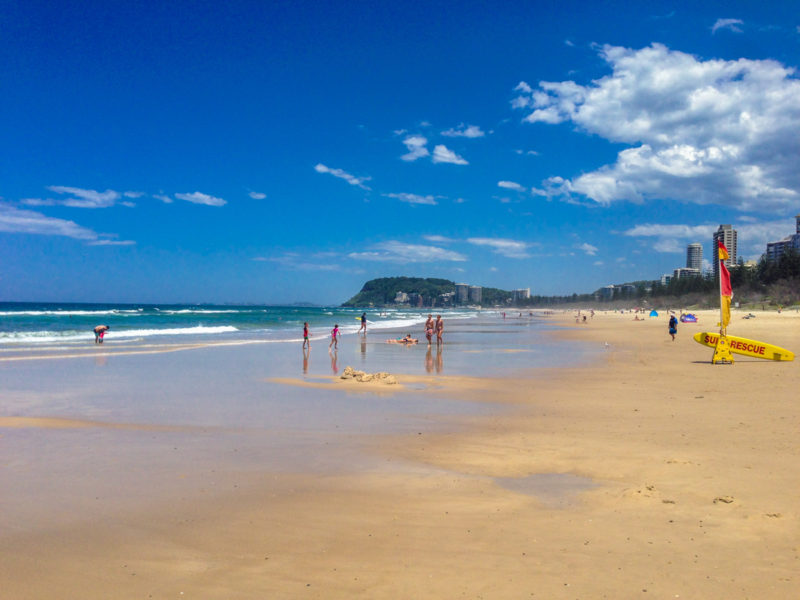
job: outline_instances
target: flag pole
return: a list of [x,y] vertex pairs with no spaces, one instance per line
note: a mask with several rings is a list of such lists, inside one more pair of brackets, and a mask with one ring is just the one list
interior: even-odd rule
[[[720,305],[720,332],[717,341],[711,363],[714,364],[720,362],[724,364],[733,364],[734,360],[732,355],[727,337],[727,326],[725,322],[725,315],[723,289],[722,283],[723,277],[723,269],[727,270],[721,257],[720,250],[724,249],[726,257],[730,256],[727,249],[720,241],[717,241],[717,251]],[[728,290],[730,290],[730,277],[728,274]],[[727,309],[729,314],[730,308]]]
[[726,328],[724,322],[724,314],[722,290],[722,270],[724,262],[722,258],[721,260],[719,249],[719,242],[717,242],[718,268],[718,284],[720,300],[720,335],[721,337],[726,335]]

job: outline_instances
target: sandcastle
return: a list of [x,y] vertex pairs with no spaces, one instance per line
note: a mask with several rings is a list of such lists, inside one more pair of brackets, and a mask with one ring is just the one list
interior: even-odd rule
[[344,370],[340,378],[345,380],[349,379],[353,379],[359,382],[377,382],[387,384],[398,384],[397,379],[392,375],[386,372],[379,372],[372,374],[362,371],[356,370],[349,366],[347,366]]

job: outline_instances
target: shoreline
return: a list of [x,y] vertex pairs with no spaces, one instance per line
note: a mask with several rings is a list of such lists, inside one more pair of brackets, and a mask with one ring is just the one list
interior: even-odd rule
[[[554,314],[552,321],[564,327],[547,334],[605,348],[590,365],[541,369],[503,377],[397,376],[401,384],[432,380],[437,386],[411,393],[502,403],[508,410],[472,415],[448,415],[446,432],[416,431],[362,437],[378,460],[361,471],[323,475],[249,473],[248,484],[212,498],[186,498],[173,505],[101,524],[19,537],[0,548],[0,584],[16,598],[41,598],[75,585],[73,597],[173,597],[182,593],[207,598],[295,597],[301,594],[316,598],[577,597],[787,598],[798,593],[800,476],[796,390],[800,381],[797,362],[777,363],[737,356],[736,365],[709,365],[712,350],[695,343],[689,333],[712,330],[713,311],[699,311],[701,325],[680,325],[675,343],[666,334],[666,317],[635,323],[629,314],[598,314],[586,325],[574,324],[571,313]],[[796,351],[800,322],[795,314],[763,314],[744,322],[735,315],[728,333],[770,342]],[[47,576],[28,582],[41,560],[48,564]],[[509,490],[509,479],[521,485]]]

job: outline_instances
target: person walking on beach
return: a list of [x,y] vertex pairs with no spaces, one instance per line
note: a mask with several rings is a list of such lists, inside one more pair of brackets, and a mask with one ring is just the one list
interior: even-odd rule
[[441,315],[437,315],[435,325],[435,330],[436,334],[437,344],[438,345],[442,344],[442,338],[444,327],[443,321]]
[[331,341],[329,345],[329,350],[333,346],[335,350],[338,350],[338,345],[339,329],[338,324],[335,324],[331,332]]
[[308,322],[304,322],[303,335],[304,340],[303,343],[304,350],[306,347],[310,349],[310,338],[311,334],[309,331],[309,326]]
[[361,316],[361,325],[358,331],[359,334],[362,330],[366,335],[367,329],[367,321],[366,314],[364,311]]
[[102,344],[105,332],[111,328],[106,325],[99,325],[93,329],[95,336],[95,344]]
[[425,332],[428,344],[429,345],[431,344],[434,331],[434,325],[433,318],[431,314],[429,314],[427,320],[425,324]]
[[677,326],[678,322],[675,316],[671,314],[669,321],[669,332],[674,342],[677,331]]

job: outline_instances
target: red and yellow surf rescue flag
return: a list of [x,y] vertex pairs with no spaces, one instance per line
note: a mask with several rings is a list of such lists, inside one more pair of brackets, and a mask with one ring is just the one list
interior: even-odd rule
[[718,243],[718,256],[719,260],[726,260],[729,258],[729,254],[727,249],[725,245],[720,241]]
[[733,294],[731,285],[730,274],[723,261],[729,258],[729,254],[726,247],[722,242],[718,242],[718,252],[720,263],[720,283],[721,305],[721,326],[724,330],[730,322],[731,317],[730,310],[731,299]]

